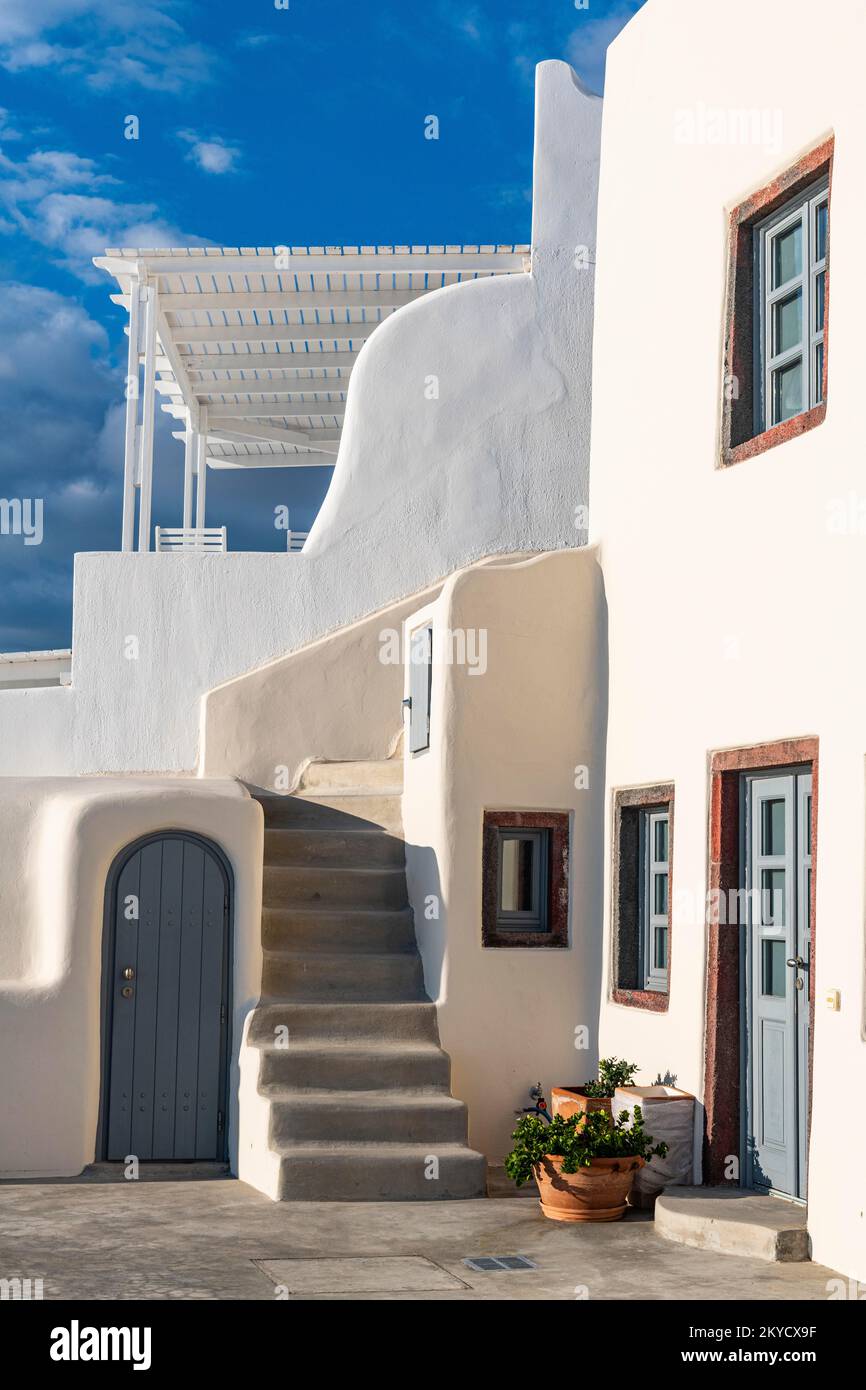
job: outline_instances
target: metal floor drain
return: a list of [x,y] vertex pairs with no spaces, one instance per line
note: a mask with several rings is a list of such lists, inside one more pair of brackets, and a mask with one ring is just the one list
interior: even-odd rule
[[463,1264],[475,1272],[484,1273],[503,1271],[511,1272],[536,1270],[538,1266],[526,1257],[521,1255],[501,1255],[499,1256],[489,1256],[467,1257],[463,1259]]

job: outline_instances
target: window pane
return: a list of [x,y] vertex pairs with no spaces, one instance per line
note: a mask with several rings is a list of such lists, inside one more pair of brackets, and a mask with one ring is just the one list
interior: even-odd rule
[[797,291],[794,295],[788,296],[773,306],[773,355],[778,354],[796,346],[800,343],[802,335],[802,291]]
[[653,915],[666,917],[668,912],[668,873],[653,874]]
[[825,307],[825,280],[826,272],[821,272],[815,279],[815,290],[816,294],[815,303],[815,331],[820,331],[824,329]]
[[786,993],[786,943],[782,940],[762,940],[762,982],[761,991],[763,995],[780,998],[784,998]]
[[511,839],[502,840],[501,850],[502,854],[501,900],[500,909],[504,911],[521,911],[528,912],[533,910],[532,891],[534,841],[526,839]]
[[761,854],[766,855],[784,855],[786,842],[785,829],[785,802],[783,798],[762,801]]
[[655,820],[654,825],[654,841],[653,858],[655,863],[668,863],[668,822],[666,818]]
[[816,346],[815,353],[815,393],[816,403],[820,403],[823,399],[824,346],[822,342]]
[[816,260],[822,260],[826,255],[826,246],[828,219],[828,204],[824,203],[816,209],[816,245],[815,256]]
[[778,423],[784,421],[801,412],[803,408],[802,393],[802,358],[797,360],[773,373],[773,422]]
[[784,869],[765,870],[762,871],[761,914],[761,922],[766,926],[784,926],[785,920],[785,885],[786,877]]
[[773,287],[777,288],[802,273],[802,223],[798,222],[773,238],[772,247]]
[[666,928],[658,927],[654,929],[653,970],[667,970],[667,939],[668,933]]

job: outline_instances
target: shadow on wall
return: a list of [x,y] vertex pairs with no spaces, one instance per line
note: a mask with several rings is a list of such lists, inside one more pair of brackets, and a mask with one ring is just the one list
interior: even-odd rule
[[443,891],[436,850],[430,845],[414,845],[406,844],[407,862],[411,857],[414,874],[425,889],[423,898],[414,910],[415,933],[424,963],[425,989],[433,1001],[442,997],[445,987],[447,925],[447,905]]

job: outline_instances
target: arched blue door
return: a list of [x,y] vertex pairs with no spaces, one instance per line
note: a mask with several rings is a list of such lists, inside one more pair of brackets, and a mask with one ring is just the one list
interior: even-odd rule
[[181,832],[166,832],[129,845],[115,861],[107,891],[105,1108],[103,1126],[105,1158],[122,1161],[132,1154],[141,1160],[222,1160],[225,1155],[225,1119],[228,1042],[230,877],[220,853],[205,841]]

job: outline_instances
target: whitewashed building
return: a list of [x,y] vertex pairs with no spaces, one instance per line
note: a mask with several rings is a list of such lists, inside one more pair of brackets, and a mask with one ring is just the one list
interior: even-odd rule
[[[579,1084],[602,1055],[623,1055],[696,1096],[695,1179],[767,1190],[806,1204],[814,1259],[866,1280],[860,1093],[864,1088],[864,670],[855,605],[865,572],[856,435],[858,158],[866,139],[856,68],[866,17],[854,2],[833,7],[819,68],[805,48],[806,2],[650,0],[611,46],[604,110],[561,62],[538,68],[531,246],[114,250],[99,258],[131,323],[124,507],[118,552],[76,557],[72,652],[0,657],[0,903],[1,1174],[74,1174],[96,1159],[219,1159],[271,1197],[478,1196],[531,1083]],[[231,552],[231,519],[208,510],[208,468],[294,467],[334,460],[331,489],[308,537],[288,534],[286,554]],[[151,510],[153,415],[162,406],[178,421],[178,515],[155,522]]]

